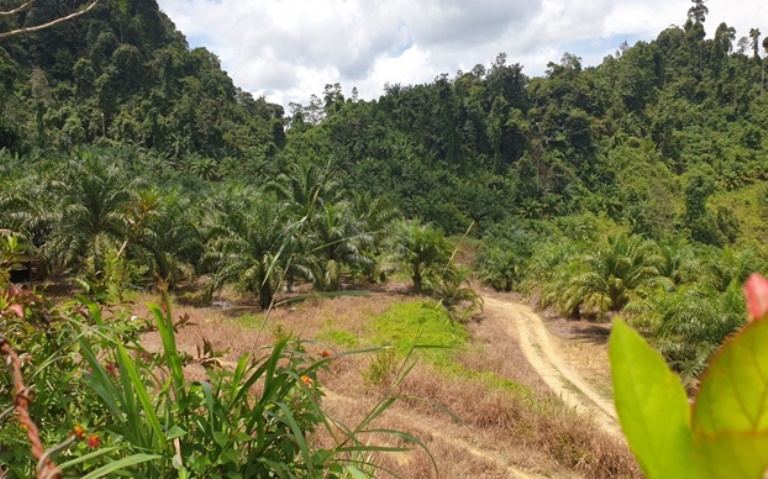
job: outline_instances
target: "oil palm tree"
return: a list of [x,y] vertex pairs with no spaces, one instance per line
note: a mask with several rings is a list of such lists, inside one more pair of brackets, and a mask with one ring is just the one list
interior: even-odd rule
[[682,286],[673,292],[656,296],[653,309],[648,318],[639,318],[651,326],[651,337],[654,344],[667,360],[673,369],[680,373],[686,383],[692,383],[706,367],[711,356],[727,338],[745,323],[744,311],[745,307],[741,285],[733,282],[723,293],[710,286],[699,284]]
[[211,232],[211,238],[208,242],[203,262],[212,268],[213,274],[208,287],[210,293],[222,287],[225,283],[232,282],[244,291],[257,293],[260,306],[265,309],[271,305],[281,276],[284,272],[290,256],[297,225],[289,222],[286,209],[273,195],[254,192],[252,198],[241,198],[241,208],[219,215]]
[[106,252],[111,248],[116,250],[127,237],[128,227],[126,212],[131,196],[132,184],[117,167],[109,165],[107,159],[87,151],[79,151],[75,159],[68,162],[62,176],[62,180],[54,183],[55,193],[60,202],[49,239],[44,246],[44,253],[50,257],[55,265],[87,271],[90,276],[99,277],[104,273]]
[[340,185],[331,175],[327,168],[323,169],[309,162],[301,162],[291,163],[287,171],[278,175],[275,180],[269,183],[268,189],[276,193],[278,197],[290,205],[292,213],[299,217],[303,217],[310,214],[311,210],[319,203],[328,202],[332,203],[340,199]]
[[120,248],[133,258],[139,257],[152,271],[173,286],[184,277],[192,276],[194,266],[202,256],[203,244],[201,231],[195,218],[199,219],[204,215],[203,211],[195,207],[190,198],[184,195],[178,190],[172,190],[163,196],[152,190],[144,190],[135,194],[128,209],[129,235]]
[[555,302],[563,313],[572,314],[580,309],[601,314],[620,311],[631,301],[648,295],[657,287],[668,281],[660,275],[662,258],[655,242],[621,232],[613,235],[593,253],[586,253],[570,265],[566,274],[559,276],[557,284],[558,297]]
[[304,257],[310,265],[311,278],[318,289],[323,290],[337,290],[340,286],[340,276],[342,267],[369,264],[373,262],[364,252],[366,248],[372,245],[373,237],[364,229],[365,225],[352,215],[349,203],[343,201],[335,203],[324,203],[316,208],[307,226],[304,230],[307,240],[306,244],[311,248]]
[[739,250],[728,247],[722,249],[710,246],[701,246],[698,251],[698,255],[703,258],[701,271],[696,281],[707,285],[719,291],[726,291],[731,284],[742,285],[750,274],[764,269],[765,263],[758,255],[756,251],[750,248]]
[[448,265],[451,252],[447,240],[442,232],[428,224],[424,225],[415,220],[405,220],[395,223],[390,241],[392,254],[390,260],[399,269],[409,275],[413,283],[413,290],[417,293],[423,292],[426,277],[439,275],[441,269]]

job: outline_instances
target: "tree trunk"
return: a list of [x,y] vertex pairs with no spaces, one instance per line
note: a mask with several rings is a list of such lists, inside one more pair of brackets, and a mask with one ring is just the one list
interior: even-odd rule
[[262,282],[259,291],[259,306],[264,310],[268,309],[271,305],[274,297],[274,295],[269,279]]
[[420,268],[416,267],[414,269],[414,273],[412,277],[413,282],[414,286],[414,292],[419,293],[421,293],[422,289],[422,282],[423,284],[422,276]]

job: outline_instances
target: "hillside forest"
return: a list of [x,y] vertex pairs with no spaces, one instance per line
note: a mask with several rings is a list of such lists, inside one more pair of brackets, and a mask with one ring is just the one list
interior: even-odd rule
[[[334,82],[302,104],[276,105],[236,87],[214,54],[202,47],[192,48],[153,0],[102,0],[87,15],[34,34],[0,40],[0,229],[4,262],[32,259],[40,278],[75,283],[94,301],[109,304],[161,282],[171,291],[192,286],[200,302],[214,301],[224,288],[235,288],[267,310],[295,291],[332,295],[397,280],[406,281],[414,293],[435,298],[459,322],[469,321],[482,305],[472,280],[501,291],[515,291],[561,317],[606,322],[620,315],[641,332],[693,390],[712,353],[745,322],[742,284],[752,272],[768,272],[768,94],[765,76],[768,42],[757,26],[746,33],[725,25],[705,25],[706,11],[680,12],[684,26],[666,28],[653,41],[621,45],[598,66],[586,67],[570,52],[550,63],[544,77],[532,77],[504,53],[467,71],[438,74],[430,84],[387,84],[379,99],[361,100],[355,90]],[[42,2],[17,15],[0,18],[0,31],[61,17],[60,2]],[[477,250],[471,267],[454,260],[456,246]],[[4,330],[14,331],[1,316]],[[12,3],[0,0],[0,11]]]

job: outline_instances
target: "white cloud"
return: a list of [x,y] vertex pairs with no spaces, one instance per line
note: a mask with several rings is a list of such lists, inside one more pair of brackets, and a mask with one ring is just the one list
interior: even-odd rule
[[[490,64],[499,52],[506,52],[509,62],[523,64],[528,75],[541,75],[549,61],[558,61],[565,50],[582,56],[587,64],[597,63],[606,55],[615,51],[622,41],[651,40],[667,26],[684,24],[689,3],[666,0],[458,0],[390,0],[386,2],[367,0],[158,0],[161,7],[195,46],[204,46],[217,54],[237,85],[283,105],[291,101],[306,103],[311,94],[321,94],[325,84],[340,82],[348,95],[356,85],[362,98],[376,98],[381,94],[385,83],[415,84],[428,82],[441,73],[455,74],[457,70],[469,71],[477,63]],[[768,7],[761,0],[709,0],[710,15],[705,24],[711,35],[722,20],[736,28],[738,37],[746,36],[751,27],[761,27],[754,19],[768,19]],[[768,23],[761,28],[768,34]]]

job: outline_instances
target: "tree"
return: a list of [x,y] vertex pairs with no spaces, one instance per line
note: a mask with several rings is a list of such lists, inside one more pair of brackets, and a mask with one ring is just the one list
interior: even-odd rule
[[748,38],[746,37],[742,37],[738,40],[737,47],[737,52],[740,54],[745,55],[746,53],[750,43]]
[[716,191],[716,185],[712,177],[701,171],[693,171],[689,175],[684,191],[685,209],[682,218],[682,225],[689,231],[691,238],[695,241],[707,244],[718,245],[722,243],[721,235],[717,228],[714,216],[707,206],[708,199]]
[[[39,31],[79,17],[92,10],[101,0],[94,0],[82,8],[74,11],[66,15],[54,19],[50,21],[38,24],[10,30],[5,32],[0,32],[0,40],[28,33]],[[30,0],[23,4],[10,10],[0,11],[0,19],[13,17],[27,10],[35,4],[38,0]]]
[[229,282],[233,282],[244,291],[257,293],[260,307],[265,310],[272,304],[275,292],[281,275],[285,270],[295,234],[295,226],[288,221],[285,208],[272,196],[250,190],[242,193],[235,201],[234,208],[219,214],[211,233],[212,238],[207,245],[207,251],[203,259],[203,263],[212,267],[214,273],[208,286],[208,293],[211,294]]
[[414,292],[419,293],[423,292],[424,282],[427,277],[439,275],[440,269],[448,266],[450,259],[450,251],[447,240],[442,232],[429,225],[423,225],[413,219],[396,223],[391,239],[392,245],[392,261],[412,279]]
[[736,32],[735,28],[729,26],[723,22],[718,27],[714,36],[715,56],[719,62],[725,62],[728,56],[731,52],[733,48],[733,43],[735,39]]
[[621,232],[610,236],[607,242],[598,246],[595,251],[582,255],[567,265],[554,281],[544,287],[544,302],[556,305],[562,313],[576,316],[585,312],[602,314],[609,311],[619,312],[632,301],[646,297],[664,280],[660,274],[663,259],[655,242]]
[[108,158],[86,151],[80,151],[77,160],[66,165],[66,173],[58,184],[60,205],[49,241],[44,246],[44,253],[52,258],[52,262],[60,266],[84,270],[91,277],[99,279],[104,277],[107,257],[111,250],[117,251],[119,243],[125,240],[128,226],[126,215],[129,202],[131,198],[129,182],[121,169],[114,165],[108,165]]
[[751,28],[749,35],[751,39],[751,46],[753,50],[755,59],[760,59],[759,52],[759,45],[760,47],[759,38],[762,32],[756,28]]
[[709,12],[708,8],[704,4],[707,0],[691,0],[694,5],[688,11],[688,17],[692,19],[697,23],[703,23],[705,20]]
[[364,254],[365,247],[370,246],[373,239],[371,235],[363,229],[364,225],[351,213],[352,209],[349,203],[342,201],[335,203],[324,203],[317,206],[309,220],[308,227],[302,231],[306,237],[305,243],[308,250],[304,256],[304,263],[309,265],[309,274],[316,288],[320,290],[330,291],[339,289],[341,277],[342,267],[358,264],[373,263],[371,259]]
[[764,56],[762,62],[761,86],[761,94],[762,96],[765,86],[765,71],[766,57],[768,57],[768,36],[763,41]]

